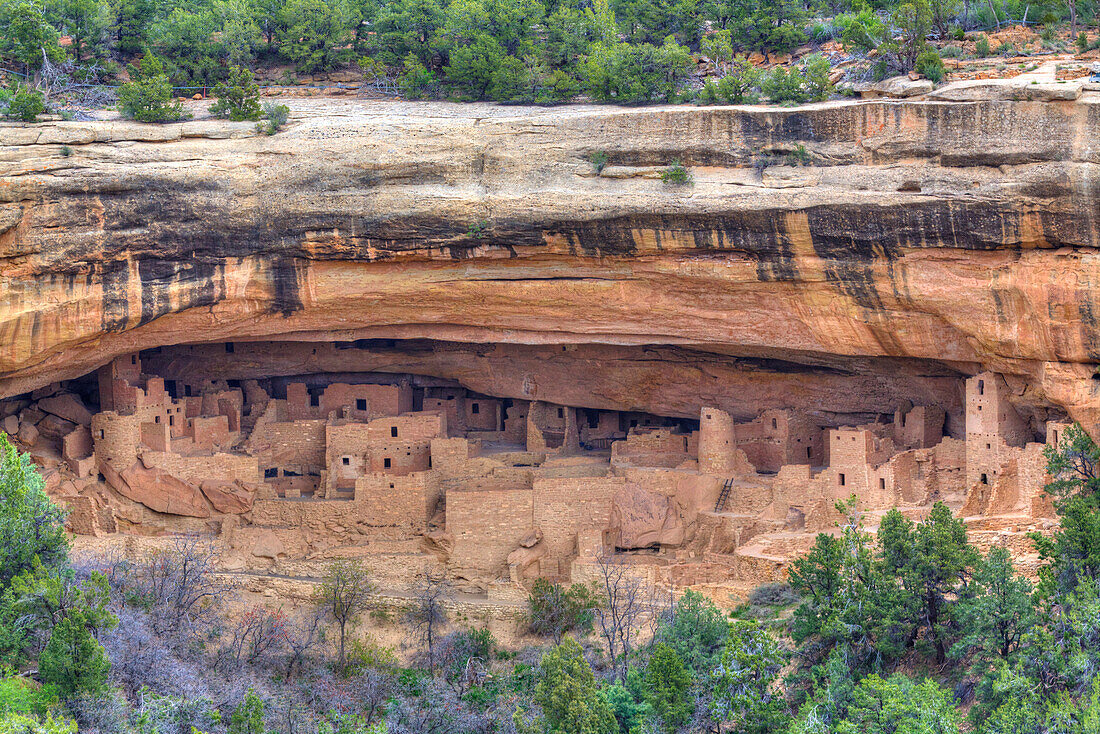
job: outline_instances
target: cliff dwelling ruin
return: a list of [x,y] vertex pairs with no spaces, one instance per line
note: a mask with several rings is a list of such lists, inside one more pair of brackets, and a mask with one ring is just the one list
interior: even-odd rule
[[725,604],[762,582],[781,579],[786,562],[808,548],[817,532],[834,530],[841,517],[833,505],[855,494],[870,525],[892,506],[918,518],[938,499],[968,518],[977,538],[1020,526],[1045,528],[1054,513],[1041,491],[1044,480],[1043,446],[1056,443],[1065,420],[1034,421],[1017,411],[1009,383],[993,371],[953,378],[942,405],[900,401],[891,413],[843,415],[818,409],[767,409],[746,420],[710,404],[691,417],[557,403],[528,375],[519,385],[526,397],[478,393],[453,378],[389,370],[355,370],[403,354],[433,355],[440,347],[427,341],[365,340],[350,342],[233,342],[159,347],[118,357],[94,372],[5,402],[3,424],[46,468],[51,493],[70,510],[69,528],[83,536],[152,536],[175,532],[209,533],[223,542],[226,569],[300,573],[329,557],[364,556],[382,581],[399,588],[424,561],[441,562],[461,587],[497,599],[519,600],[536,577],[568,582],[592,580],[598,558],[616,554],[657,586],[700,589]]
[[[1099,261],[1090,103],[993,100],[864,101],[797,108],[518,108],[476,105],[410,115],[364,100],[334,117],[325,103],[297,110],[293,126],[276,136],[258,135],[251,124],[199,120],[161,127],[123,123],[46,122],[12,143],[0,227],[0,424],[44,469],[50,494],[68,507],[78,547],[119,546],[133,556],[180,531],[216,538],[226,571],[314,580],[334,558],[361,557],[385,589],[402,589],[425,563],[441,564],[463,591],[515,604],[535,577],[583,582],[601,555],[613,554],[665,588],[697,588],[726,606],[757,584],[783,578],[785,564],[841,519],[833,504],[856,494],[869,530],[890,506],[918,518],[940,499],[965,518],[972,540],[1007,545],[1023,569],[1036,567],[1026,530],[1052,527],[1041,453],[1073,421],[1100,438]],[[762,151],[789,151],[804,145],[815,165],[752,167]],[[673,158],[693,170],[691,187],[669,187],[658,176]],[[611,156],[601,171],[589,159],[599,149]]]

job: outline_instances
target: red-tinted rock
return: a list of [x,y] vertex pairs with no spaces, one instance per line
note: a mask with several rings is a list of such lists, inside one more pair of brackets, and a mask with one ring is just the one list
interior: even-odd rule
[[121,473],[121,486],[115,486],[125,496],[157,512],[194,517],[209,517],[211,513],[210,508],[199,489],[158,468],[145,468],[140,462],[136,463]]

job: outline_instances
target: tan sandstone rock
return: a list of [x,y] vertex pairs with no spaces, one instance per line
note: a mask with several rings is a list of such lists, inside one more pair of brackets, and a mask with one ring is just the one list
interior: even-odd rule
[[124,496],[157,512],[194,517],[209,517],[211,513],[201,491],[192,485],[177,478],[159,468],[146,468],[140,461],[120,473],[121,486],[115,486]]

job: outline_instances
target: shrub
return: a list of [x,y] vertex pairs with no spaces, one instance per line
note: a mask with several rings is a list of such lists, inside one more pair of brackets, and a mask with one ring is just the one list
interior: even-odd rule
[[11,119],[16,119],[23,122],[32,123],[37,121],[37,116],[45,112],[44,95],[36,89],[22,86],[17,88],[8,103],[8,108],[5,116]]
[[1016,50],[1014,45],[1012,43],[1004,42],[999,45],[994,51],[994,54],[1002,56],[1010,56],[1015,55]]
[[774,103],[798,103],[807,101],[807,96],[803,88],[805,80],[797,68],[787,68],[780,66],[772,70],[765,78],[762,85],[763,93]]
[[233,712],[228,730],[229,734],[264,734],[264,703],[252,687],[249,690]]
[[119,110],[124,117],[141,122],[156,123],[172,122],[190,118],[178,102],[172,103],[172,87],[160,61],[151,55],[145,55],[140,64],[131,64],[129,68],[131,81],[122,85],[118,92],[119,102]]
[[[537,634],[551,636],[556,643],[560,642],[565,632],[574,631],[586,632],[591,628],[593,621],[593,610],[598,601],[588,587],[581,584],[574,584],[568,589],[541,578],[535,581],[528,599],[528,618],[531,630]],[[599,171],[603,166],[596,161],[597,152],[589,158]],[[606,154],[604,154],[603,164],[606,164]]]
[[801,74],[803,78],[803,85],[806,98],[812,101],[820,101],[826,99],[833,90],[833,86],[829,80],[830,73],[832,66],[828,59],[820,54],[813,54],[804,61],[801,67]]
[[774,582],[758,586],[751,591],[748,597],[748,603],[752,605],[774,607],[784,607],[793,604],[800,599],[797,593],[788,583]]
[[73,613],[55,626],[39,659],[39,674],[43,682],[54,684],[63,695],[68,696],[83,692],[97,693],[105,689],[110,663],[103,648],[86,627],[83,614]]
[[877,48],[888,35],[887,28],[881,19],[868,7],[864,7],[858,14],[843,14],[836,17],[836,22],[841,31],[842,43],[848,48],[857,48],[867,51]]
[[674,99],[681,82],[690,74],[692,58],[688,49],[680,45],[671,36],[659,47],[647,43],[637,44],[597,42],[591,45],[588,54],[579,66],[580,77],[586,90],[595,101],[634,104],[655,101],[669,101]]
[[69,544],[63,525],[64,514],[48,497],[40,474],[28,455],[19,453],[4,434],[0,432],[0,584],[7,586],[18,575],[44,567],[48,569],[59,569],[67,564]]
[[942,48],[939,52],[941,58],[960,58],[965,55],[961,47],[950,45]]
[[400,91],[406,98],[415,100],[424,99],[433,99],[439,95],[439,84],[435,77],[420,61],[415,55],[410,54],[404,61],[402,74],[398,77],[397,84]]
[[674,185],[689,185],[693,183],[693,178],[691,174],[679,160],[674,160],[670,166],[661,173],[660,178],[665,184]]
[[1076,47],[1079,54],[1085,54],[1089,49],[1089,42],[1086,33],[1083,31],[1079,33],[1076,39]]
[[232,121],[259,120],[262,114],[259,102],[259,89],[255,82],[252,72],[247,69],[235,66],[231,68],[229,78],[215,86],[214,92],[217,102],[208,109],[218,118],[227,118]]
[[588,159],[597,173],[601,173],[609,161],[609,156],[605,151],[597,150],[589,154]]
[[257,130],[270,136],[276,134],[287,122],[289,114],[289,108],[285,105],[279,105],[269,102],[263,104],[262,114],[266,121],[257,124]]
[[942,81],[945,75],[945,71],[944,64],[939,54],[933,48],[928,48],[917,57],[915,68],[917,72],[935,83]]
[[976,40],[976,54],[981,58],[985,58],[991,55],[992,53],[989,41],[987,36],[983,35]]
[[743,56],[738,56],[731,65],[730,73],[717,82],[717,97],[726,103],[735,104],[755,101],[755,90],[760,86],[761,72]]
[[951,32],[951,36],[954,40],[961,41],[965,40],[965,33],[964,29],[960,26],[952,26]]
[[75,722],[62,719],[54,719],[51,715],[47,715],[45,720],[19,714],[6,714],[0,718],[0,734],[76,734],[77,726]]
[[692,684],[692,677],[681,659],[671,647],[658,643],[654,648],[645,673],[645,699],[664,726],[665,731],[674,733],[680,730],[687,722],[691,714],[693,702],[689,694]]

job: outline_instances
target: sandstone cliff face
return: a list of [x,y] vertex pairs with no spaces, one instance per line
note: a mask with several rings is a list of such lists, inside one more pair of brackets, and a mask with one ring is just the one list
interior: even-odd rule
[[[1018,409],[1040,420],[1064,410],[1097,435],[1100,423],[1093,363],[1100,360],[1100,269],[1096,193],[1100,186],[1098,97],[1087,95],[1075,102],[837,102],[801,108],[595,108],[536,109],[371,102],[333,103],[296,110],[290,129],[273,137],[255,135],[249,125],[199,121],[162,127],[112,122],[0,126],[0,398],[84,374],[118,355],[165,344],[210,341],[432,340],[420,349],[380,350],[369,368],[452,376],[485,393],[573,404],[689,417],[711,404],[744,416],[799,400],[813,412],[880,413],[923,394],[948,408],[960,405],[958,375],[989,369],[1007,375]],[[692,169],[694,186],[669,186],[658,174],[676,158]],[[804,145],[813,165],[789,166],[787,155]],[[594,151],[606,151],[610,160],[600,174],[587,160]]]

